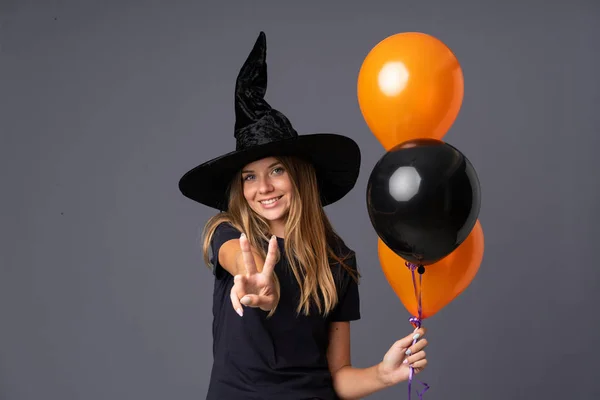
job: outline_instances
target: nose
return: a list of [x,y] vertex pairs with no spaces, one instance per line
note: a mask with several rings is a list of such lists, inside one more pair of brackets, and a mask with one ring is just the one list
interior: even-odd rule
[[273,186],[271,183],[269,178],[267,177],[260,180],[259,191],[261,194],[267,193],[273,190]]

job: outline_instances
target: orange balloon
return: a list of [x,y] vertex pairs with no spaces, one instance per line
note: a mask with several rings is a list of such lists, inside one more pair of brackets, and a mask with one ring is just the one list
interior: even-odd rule
[[369,52],[362,65],[358,77],[357,92],[360,109],[369,128],[387,151],[398,144],[411,139],[420,138],[442,139],[456,119],[462,104],[464,91],[464,84],[462,68],[453,52],[441,41],[427,34],[415,32],[394,34],[380,42]]
[[[468,287],[476,275],[483,259],[484,247],[484,239],[482,227],[478,219],[468,238],[452,253],[438,262],[425,267],[421,282],[422,319],[428,318],[434,315],[452,301]],[[395,293],[412,316],[418,317],[418,305],[413,284],[411,271],[405,264],[405,260],[398,256],[378,238],[378,250],[380,262],[385,276]],[[415,280],[418,288],[419,282],[419,275],[415,271]]]

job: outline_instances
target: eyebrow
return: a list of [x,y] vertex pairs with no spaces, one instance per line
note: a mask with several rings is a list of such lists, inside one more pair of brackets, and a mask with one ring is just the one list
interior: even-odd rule
[[[275,162],[271,164],[267,167],[268,169],[280,164],[282,163],[279,162]],[[252,170],[243,170],[242,173],[251,173],[255,171]]]

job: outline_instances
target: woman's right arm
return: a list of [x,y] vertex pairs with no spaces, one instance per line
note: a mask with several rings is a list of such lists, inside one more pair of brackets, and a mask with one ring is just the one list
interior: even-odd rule
[[[233,276],[240,275],[245,275],[247,272],[242,255],[242,251],[239,239],[231,239],[224,243],[219,249],[218,256],[219,264]],[[253,257],[258,271],[261,272],[264,264],[264,261],[256,251],[252,248]]]

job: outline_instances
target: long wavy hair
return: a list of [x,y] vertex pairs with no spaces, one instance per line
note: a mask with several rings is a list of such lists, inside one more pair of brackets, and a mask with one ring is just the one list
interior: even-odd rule
[[[285,225],[285,242],[284,247],[290,267],[300,287],[300,299],[296,310],[309,316],[312,305],[316,306],[319,312],[324,315],[329,314],[338,302],[337,290],[331,267],[332,260],[340,264],[358,282],[360,274],[346,265],[344,261],[348,255],[338,255],[333,247],[341,240],[334,230],[321,204],[314,167],[309,163],[294,157],[276,157],[288,172],[292,185],[292,193],[289,210]],[[204,228],[203,251],[205,263],[210,267],[209,254],[210,243],[215,230],[220,223],[227,222],[240,231],[245,232],[251,246],[264,259],[270,234],[268,221],[251,209],[243,194],[243,183],[241,171],[230,184],[229,194],[228,211],[219,213],[208,220]],[[280,290],[277,277],[275,276],[278,295]]]

